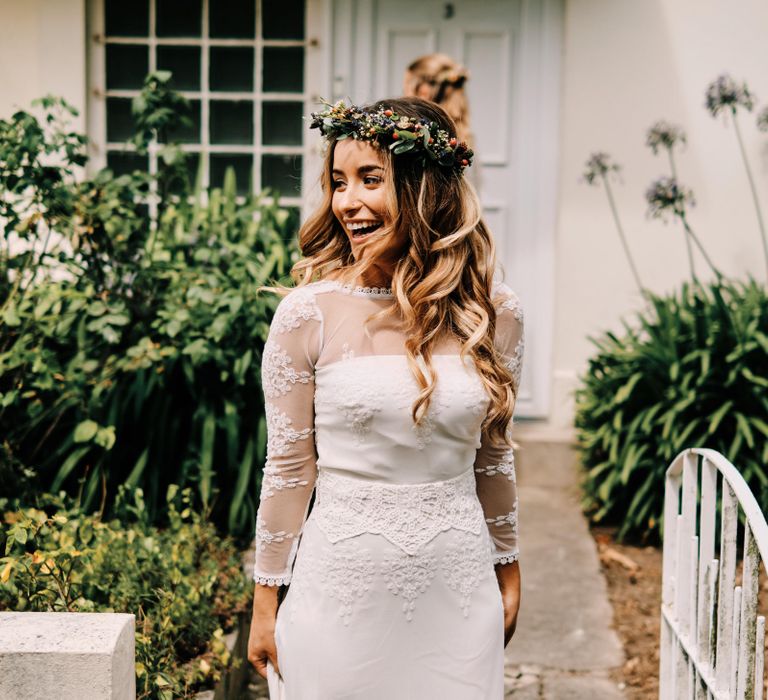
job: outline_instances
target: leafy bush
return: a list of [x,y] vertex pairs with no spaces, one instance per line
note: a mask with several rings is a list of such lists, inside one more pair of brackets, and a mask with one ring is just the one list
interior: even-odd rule
[[[118,177],[104,169],[89,179],[76,178],[77,168],[87,163],[83,136],[66,131],[66,116],[74,111],[61,100],[47,98],[40,103],[46,114],[42,123],[30,113],[18,112],[0,126],[0,215],[6,222],[0,248],[0,493],[14,492],[34,477],[35,490],[78,492],[84,508],[109,509],[120,484],[144,489],[148,518],[160,516],[167,485],[194,486],[203,507],[230,532],[247,537],[253,533],[260,469],[264,459],[266,435],[259,371],[262,348],[277,300],[271,295],[258,296],[258,287],[272,280],[285,277],[297,250],[291,239],[296,217],[265,195],[237,199],[234,175],[229,171],[222,190],[189,192],[184,177],[186,155],[172,144],[164,145],[158,175],[136,172]],[[149,75],[144,92],[135,105],[139,129],[133,144],[144,149],[152,134],[171,132],[186,101],[167,89],[168,74]],[[153,197],[159,216],[152,222],[146,213]]]
[[609,333],[598,339],[590,339],[598,348],[576,393],[576,418],[577,438],[586,472],[583,483],[585,508],[593,521],[620,524],[619,537],[631,536],[660,542],[665,470],[682,449],[696,445],[720,451],[738,467],[764,509],[768,510],[768,357],[768,298],[764,287],[753,281],[684,285],[681,292],[664,298],[649,293],[650,309],[639,313],[635,324],[624,323],[625,335]]
[[[247,609],[252,585],[243,573],[238,554],[231,541],[219,539],[212,525],[191,507],[192,491],[170,486],[166,499],[167,527],[161,530],[149,524],[141,492],[121,489],[115,509],[120,519],[106,522],[61,499],[47,496],[40,507],[5,511],[0,534],[0,609],[23,611],[99,611],[128,612],[136,614],[136,654],[137,698],[191,697],[198,688],[211,685],[231,663],[222,635],[235,624],[238,613]],[[0,511],[8,506],[0,500]]]

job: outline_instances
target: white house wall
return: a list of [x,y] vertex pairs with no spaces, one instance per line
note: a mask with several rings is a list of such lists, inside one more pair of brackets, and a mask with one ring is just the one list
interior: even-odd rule
[[75,130],[85,130],[86,84],[86,26],[85,0],[0,0],[0,117],[6,118],[19,108],[28,109],[32,100],[50,93],[63,97],[80,111],[80,116],[72,124]]
[[[590,152],[604,149],[623,166],[623,184],[613,186],[617,206],[644,285],[656,292],[676,290],[689,273],[681,227],[646,218],[645,189],[657,176],[669,174],[667,162],[644,146],[646,129],[661,117],[685,127],[689,144],[676,161],[679,179],[694,190],[698,204],[691,210],[690,223],[724,274],[745,277],[748,272],[763,281],[766,275],[755,212],[733,129],[712,118],[704,108],[706,85],[726,70],[739,80],[746,80],[762,106],[768,103],[768,57],[765,34],[768,23],[768,5],[762,0],[741,0],[731,3],[702,0],[568,0],[566,7],[562,82],[563,86],[557,242],[552,415],[543,429],[567,437],[573,416],[571,393],[594,348],[586,338],[607,329],[621,330],[619,319],[642,306],[602,190],[578,183]],[[768,217],[768,134],[756,131],[754,112],[740,122],[764,212]],[[697,258],[697,274],[705,276],[704,262]]]

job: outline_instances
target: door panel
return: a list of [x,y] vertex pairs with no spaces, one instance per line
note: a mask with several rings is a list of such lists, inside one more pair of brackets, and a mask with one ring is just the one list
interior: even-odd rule
[[[416,57],[436,51],[446,53],[469,68],[468,94],[476,154],[471,180],[479,192],[487,222],[496,240],[498,257],[508,284],[518,293],[526,312],[526,347],[522,383],[516,413],[520,417],[546,417],[549,404],[554,251],[555,164],[552,147],[542,156],[536,149],[557,140],[557,123],[547,113],[557,101],[562,0],[420,0],[334,0],[332,7],[332,60],[334,99],[346,99],[358,104],[402,94],[403,71]],[[551,80],[542,84],[535,76],[547,69],[556,71]]]

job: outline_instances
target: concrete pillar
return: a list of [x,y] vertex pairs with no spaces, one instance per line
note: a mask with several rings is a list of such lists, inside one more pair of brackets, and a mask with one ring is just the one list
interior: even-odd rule
[[61,700],[135,700],[135,671],[134,616],[129,614],[8,612],[0,614],[0,700],[37,700],[41,698],[55,698]]

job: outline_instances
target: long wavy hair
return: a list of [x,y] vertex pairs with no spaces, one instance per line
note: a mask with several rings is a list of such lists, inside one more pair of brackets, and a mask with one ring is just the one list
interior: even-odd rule
[[[508,443],[506,432],[516,398],[512,375],[494,344],[496,313],[491,297],[496,258],[492,236],[481,216],[480,203],[471,185],[456,171],[403,154],[393,155],[389,149],[370,143],[379,150],[384,166],[387,223],[362,242],[360,259],[355,261],[347,235],[332,211],[332,176],[335,141],[330,139],[321,176],[323,200],[299,231],[299,246],[304,257],[292,267],[291,275],[298,286],[327,278],[349,283],[362,278],[377,260],[388,259],[394,264],[391,285],[396,302],[367,320],[396,317],[406,337],[405,348],[408,363],[420,391],[412,409],[413,419],[418,425],[426,415],[438,377],[431,362],[434,344],[446,334],[460,341],[462,360],[471,355],[491,401],[484,425],[492,442]],[[414,97],[383,100],[367,106],[365,110],[391,109],[397,114],[435,121],[452,136],[457,132],[449,115],[434,103]],[[392,250],[391,239],[407,241],[400,250]]]
[[415,96],[420,86],[428,85],[427,98],[441,106],[455,122],[457,138],[473,146],[473,141],[470,123],[469,105],[465,89],[466,82],[469,78],[468,70],[449,56],[441,53],[433,53],[416,58],[407,68],[404,75],[404,95]]

